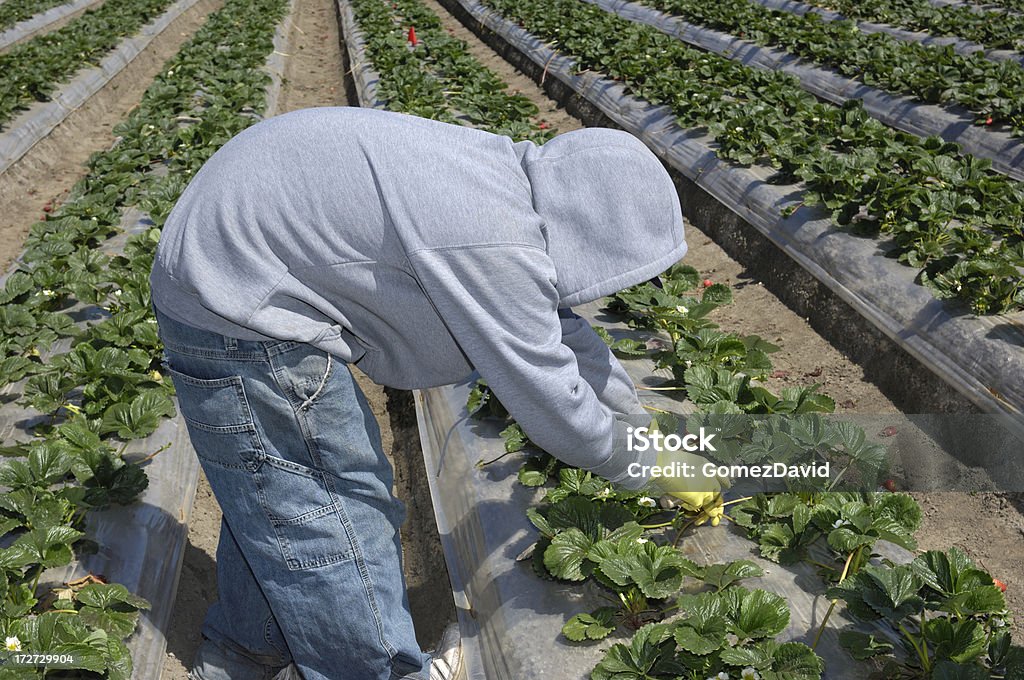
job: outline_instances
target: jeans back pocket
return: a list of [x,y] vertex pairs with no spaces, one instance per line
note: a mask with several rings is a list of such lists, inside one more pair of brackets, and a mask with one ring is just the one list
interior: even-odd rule
[[253,416],[246,397],[244,385],[240,375],[214,379],[200,379],[169,369],[179,401],[179,408],[188,428],[193,447],[201,460],[226,468],[255,470],[263,459],[263,453]]

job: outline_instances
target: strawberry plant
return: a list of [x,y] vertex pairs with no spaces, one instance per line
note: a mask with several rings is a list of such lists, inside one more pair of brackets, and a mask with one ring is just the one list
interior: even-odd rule
[[594,69],[619,80],[636,96],[671,107],[681,128],[706,128],[715,139],[719,155],[736,163],[772,165],[778,172],[772,181],[782,183],[805,182],[803,205],[821,205],[829,211],[835,224],[863,235],[881,238],[888,255],[920,270],[920,281],[939,297],[962,300],[982,315],[1024,307],[1024,238],[1024,190],[1019,183],[991,171],[989,162],[960,154],[958,147],[935,138],[922,139],[893,130],[867,115],[856,101],[840,107],[824,104],[802,91],[798,80],[780,72],[762,71],[686,46],[654,28],[621,19],[590,4],[559,0],[487,0],[486,4],[546,41],[553,41],[583,69]]
[[[531,553],[534,568],[541,577],[576,582],[591,580],[600,585],[611,605],[569,617],[561,632],[569,641],[581,643],[603,639],[619,628],[637,632],[630,643],[613,645],[594,669],[591,678],[707,677],[725,673],[803,678],[820,678],[823,663],[807,646],[797,643],[778,643],[774,639],[789,623],[789,610],[782,597],[762,590],[748,590],[737,585],[743,580],[764,575],[759,566],[747,560],[701,566],[684,557],[673,545],[662,544],[652,532],[666,524],[645,525],[639,523],[660,512],[653,500],[640,493],[613,489],[607,482],[580,470],[564,468],[559,473],[559,485],[547,491],[545,507],[528,509],[527,516],[541,534]],[[685,579],[700,581],[707,591],[679,593]]]
[[[955,102],[976,113],[979,123],[990,116],[996,121],[1008,123],[1018,135],[1024,133],[1024,68],[1016,61],[990,61],[982,55],[959,55],[950,46],[942,47],[903,41],[883,33],[863,33],[852,20],[825,21],[817,14],[798,15],[767,8],[751,0],[729,0],[722,2],[707,0],[644,0],[648,4],[680,16],[691,22],[736,34],[758,44],[779,47],[811,61],[827,65],[850,77],[860,79],[866,84],[931,103]],[[988,19],[999,23],[985,25],[1019,25],[1024,19],[1013,16],[1002,22],[994,12]],[[1008,36],[1020,37],[1010,29]],[[971,10],[960,9],[970,15]]]
[[15,24],[28,19],[53,7],[66,3],[68,0],[5,0],[0,6],[0,32]]
[[1024,33],[1024,16],[1003,10],[984,10],[966,5],[936,5],[924,0],[812,0],[809,4],[834,10],[849,18],[889,24],[936,35],[955,36],[981,44],[993,49],[1009,49],[1018,50],[1022,47],[1021,38]]
[[834,492],[821,494],[779,494],[753,497],[736,505],[730,514],[737,525],[746,529],[750,538],[759,544],[760,555],[785,565],[808,558],[812,546],[829,550],[834,558],[831,565],[817,562],[827,580],[837,580],[844,566],[848,574],[855,573],[868,562],[876,542],[883,539],[912,551],[916,546],[913,536],[920,523],[921,510],[911,497],[903,494]]
[[1007,627],[1008,615],[1002,593],[994,584],[990,575],[979,569],[958,549],[925,552],[906,565],[868,565],[830,590],[830,596],[844,600],[849,613],[859,620],[884,622],[899,636],[900,650],[887,640],[853,630],[842,632],[841,642],[855,659],[872,659],[887,677],[958,678],[1021,677],[1024,672],[1024,647],[1012,645]]
[[615,352],[624,356],[641,356],[650,354],[658,368],[670,368],[678,381],[685,382],[685,372],[695,367],[711,369],[725,368],[733,372],[742,371],[751,376],[764,376],[772,369],[768,355],[779,349],[755,335],[742,337],[720,331],[708,317],[718,307],[732,302],[732,290],[723,284],[701,285],[699,275],[692,267],[677,264],[664,273],[662,289],[646,283],[615,293],[609,300],[608,309],[622,315],[631,327],[664,332],[670,340],[670,345],[650,352],[647,346],[631,340],[612,341],[610,345]]
[[0,125],[10,120],[17,111],[27,107],[32,101],[47,101],[57,85],[70,79],[72,75],[85,66],[96,64],[124,38],[133,34],[159,15],[170,5],[172,0],[109,0],[96,9],[91,10],[61,28],[14,47],[0,58]]
[[1019,13],[1024,12],[1024,1],[1020,0],[996,0],[981,2],[977,0],[971,0],[971,4],[978,5],[983,5],[994,6],[1007,9]]
[[[84,539],[85,515],[89,509],[132,502],[146,486],[148,480],[139,467],[124,462],[116,451],[104,442],[85,419],[77,418],[56,428],[62,436],[6,447],[2,453],[12,459],[0,469],[0,484],[9,491],[0,495],[0,522],[7,547],[0,548],[0,633],[7,639],[15,639],[18,651],[67,655],[73,659],[61,668],[87,670],[114,678],[128,678],[132,663],[123,640],[133,632],[140,611],[150,604],[116,584],[95,584],[79,589],[59,589],[52,591],[40,583],[45,570],[71,564],[77,550],[89,549],[90,542]],[[42,669],[22,669],[19,677],[42,677]]]

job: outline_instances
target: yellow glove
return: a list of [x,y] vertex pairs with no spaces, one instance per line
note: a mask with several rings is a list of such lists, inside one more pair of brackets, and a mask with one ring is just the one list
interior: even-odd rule
[[711,526],[718,526],[724,513],[723,498],[720,491],[697,491],[693,492],[670,492],[665,495],[669,498],[669,507],[681,506],[689,512],[701,514],[694,523],[699,526],[710,520]]
[[[706,458],[692,452],[658,449],[657,464],[664,469],[679,469],[684,465],[692,472],[691,476],[663,477],[656,478],[655,485],[665,494],[662,504],[671,507],[680,506],[688,512],[699,515],[694,523],[699,526],[710,520],[711,526],[718,526],[724,513],[723,501],[721,490],[730,486],[728,480],[721,477],[707,477],[702,472],[703,465],[709,462]],[[652,432],[659,430],[659,424],[655,418],[648,429]]]

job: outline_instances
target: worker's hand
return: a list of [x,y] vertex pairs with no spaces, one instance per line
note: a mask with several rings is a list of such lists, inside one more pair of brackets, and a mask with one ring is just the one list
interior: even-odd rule
[[[689,470],[691,475],[663,476],[655,478],[654,483],[663,496],[661,505],[665,507],[681,507],[689,513],[698,514],[694,524],[701,525],[710,520],[711,526],[718,526],[724,513],[721,490],[730,487],[728,479],[716,476],[710,477],[704,475],[702,471],[705,464],[710,461],[696,453],[659,449],[657,457],[658,466],[665,470]],[[659,424],[655,418],[648,429],[652,432],[659,430]]]
[[669,492],[662,497],[662,506],[670,508],[681,507],[690,513],[699,515],[694,522],[695,525],[701,525],[710,520],[711,526],[718,526],[724,513],[723,498],[720,491],[698,491],[696,492]]

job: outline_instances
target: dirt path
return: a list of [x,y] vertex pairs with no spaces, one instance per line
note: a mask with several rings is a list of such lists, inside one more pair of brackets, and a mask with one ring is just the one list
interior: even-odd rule
[[177,53],[183,43],[203,24],[207,16],[222,5],[223,0],[201,0],[177,19],[152,41],[148,47],[102,89],[36,145],[15,164],[0,176],[0,272],[5,271],[15,257],[21,253],[29,227],[42,216],[42,208],[48,202],[62,199],[77,181],[86,174],[85,163],[93,153],[109,148],[114,141],[113,126],[122,120],[139,102],[143,93],[168,59]]

